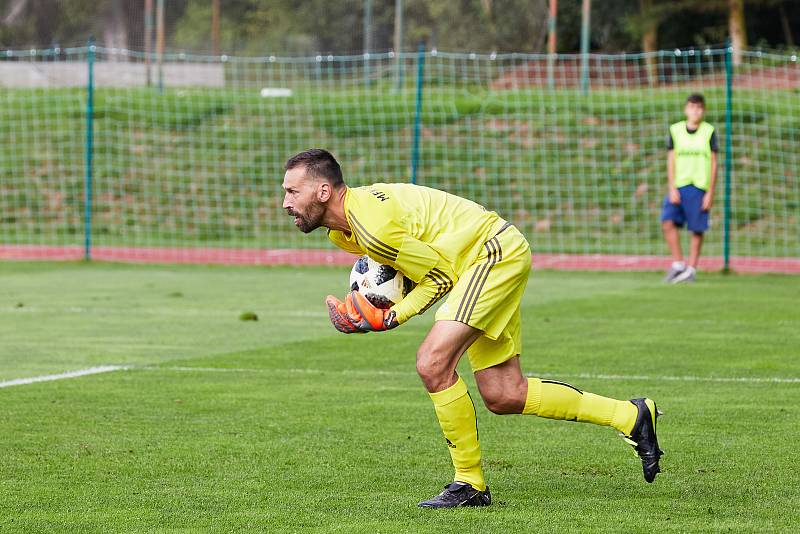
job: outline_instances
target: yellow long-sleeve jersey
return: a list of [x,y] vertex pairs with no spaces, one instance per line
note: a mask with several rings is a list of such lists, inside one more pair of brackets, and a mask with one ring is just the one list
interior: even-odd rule
[[474,263],[484,245],[505,223],[500,216],[471,201],[439,190],[410,184],[390,184],[379,183],[369,186],[347,189],[344,206],[351,233],[333,230],[327,232],[331,241],[340,248],[355,254],[366,254],[378,262],[392,266],[418,284],[394,309],[398,320],[401,324],[414,315],[423,313],[450,290],[459,277]]

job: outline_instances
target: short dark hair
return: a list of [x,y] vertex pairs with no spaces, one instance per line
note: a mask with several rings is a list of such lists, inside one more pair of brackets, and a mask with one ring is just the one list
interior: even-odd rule
[[286,162],[285,167],[287,171],[300,166],[304,166],[307,173],[316,178],[320,178],[325,180],[335,187],[338,187],[344,184],[341,168],[334,156],[326,150],[318,148],[313,148],[299,153],[293,156]]
[[693,93],[688,96],[686,100],[687,104],[688,103],[698,104],[705,108],[705,100],[702,94],[698,93]]

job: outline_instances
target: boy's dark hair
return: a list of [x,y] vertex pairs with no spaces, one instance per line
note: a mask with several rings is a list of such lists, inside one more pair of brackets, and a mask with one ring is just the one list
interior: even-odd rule
[[693,93],[688,96],[686,100],[687,103],[691,103],[701,105],[704,109],[705,105],[705,100],[702,94],[698,93]]
[[316,178],[320,178],[325,180],[335,187],[337,187],[344,184],[341,168],[334,156],[326,150],[317,148],[313,148],[299,153],[291,157],[285,164],[285,170],[289,170],[301,166],[305,167],[307,173]]

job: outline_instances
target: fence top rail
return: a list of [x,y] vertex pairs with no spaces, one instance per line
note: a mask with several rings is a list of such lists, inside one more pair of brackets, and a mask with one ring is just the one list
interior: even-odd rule
[[790,52],[768,51],[750,49],[742,50],[743,57],[753,58],[768,59],[772,60],[797,62],[800,57],[800,52]]
[[63,54],[70,55],[78,55],[87,53],[89,49],[88,45],[78,47],[67,47],[37,48],[33,47],[25,49],[10,49],[0,50],[0,59],[5,58],[43,57],[57,57]]
[[[593,59],[616,61],[624,61],[648,58],[720,56],[726,54],[726,48],[715,48],[710,47],[701,49],[695,48],[685,49],[662,50],[651,52],[638,52],[632,53],[624,52],[611,54],[605,53],[590,53],[586,55]],[[559,53],[555,54],[539,53],[474,53],[439,51],[434,49],[426,52],[429,56],[459,59],[492,60],[520,59],[527,60],[543,60],[551,58],[558,60],[579,60],[585,56],[580,53]]]
[[[346,62],[394,59],[397,55],[394,51],[347,55],[317,54],[305,56],[283,56],[279,55],[247,56],[230,54],[216,55],[208,55],[180,52],[169,52],[161,55],[161,59],[165,61],[222,62],[241,63],[305,63]],[[84,55],[91,51],[104,55],[110,55],[142,59],[158,60],[159,54],[122,48],[106,47],[98,44],[74,47],[29,48],[0,50],[0,60],[7,58],[40,58]],[[558,61],[574,61],[585,57],[579,53],[562,53],[558,54],[513,52],[507,53],[482,53],[443,51],[435,49],[424,50],[425,57],[463,60],[500,61],[514,60],[539,61],[554,58]],[[587,55],[591,60],[612,61],[633,61],[651,58],[696,58],[721,56],[732,50],[730,47],[707,47],[630,53],[591,53]],[[781,61],[798,62],[798,52],[752,49],[742,50],[743,56],[751,58],[762,58]],[[418,57],[419,51],[404,51],[399,54],[400,59],[412,59]]]

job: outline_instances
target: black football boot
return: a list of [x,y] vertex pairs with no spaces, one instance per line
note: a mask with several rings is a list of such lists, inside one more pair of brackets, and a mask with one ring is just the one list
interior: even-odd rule
[[650,484],[654,481],[656,474],[660,472],[659,459],[664,453],[659,447],[656,432],[656,420],[662,413],[658,410],[654,401],[648,398],[638,398],[629,400],[638,408],[637,418],[630,436],[623,435],[624,440],[633,446],[642,463],[644,479]]
[[491,496],[488,485],[485,491],[480,491],[468,484],[460,482],[454,482],[445,486],[443,491],[436,496],[430,499],[419,503],[418,506],[425,508],[451,508],[465,506],[487,506],[491,504]]

